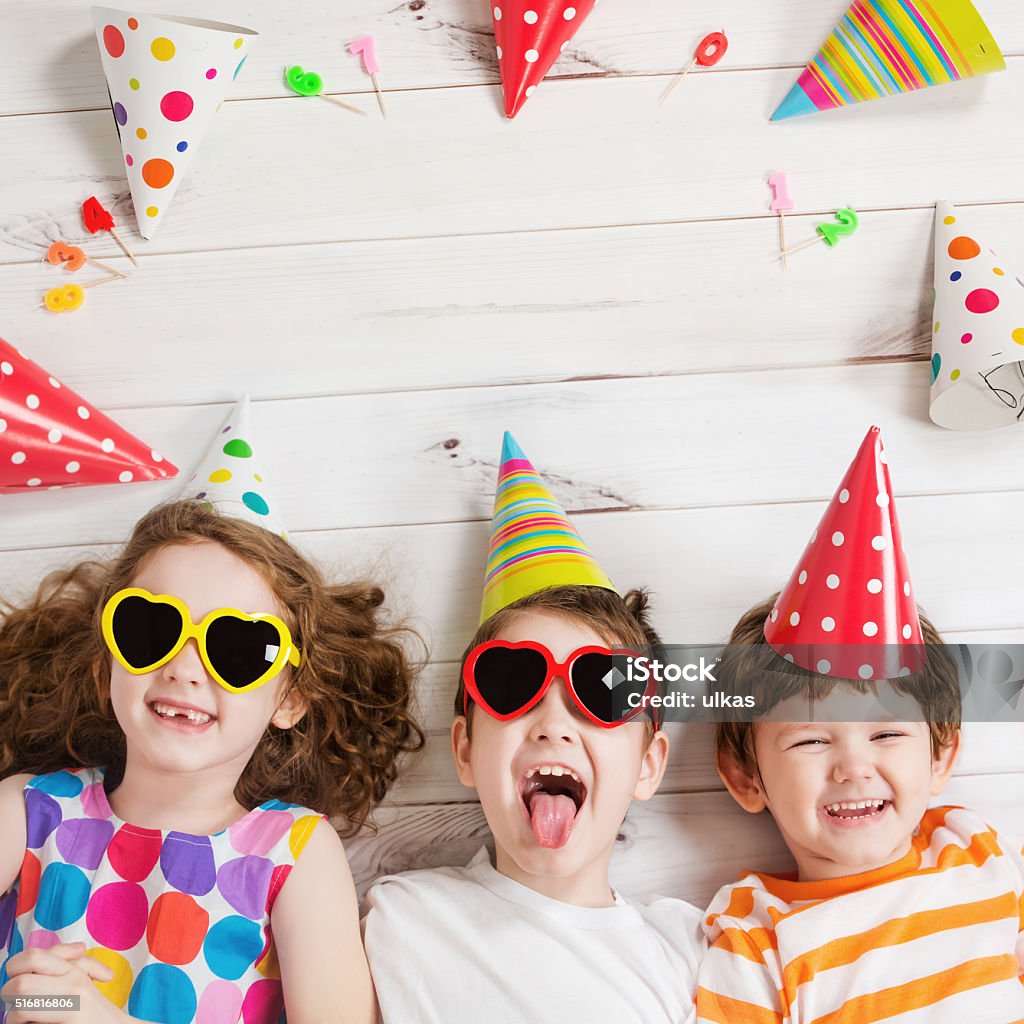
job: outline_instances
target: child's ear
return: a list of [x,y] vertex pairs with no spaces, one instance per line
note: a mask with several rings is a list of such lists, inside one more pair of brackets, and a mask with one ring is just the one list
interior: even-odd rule
[[649,800],[659,788],[667,766],[670,744],[667,734],[662,730],[658,730],[651,739],[641,761],[639,777],[633,792],[633,798],[642,801]]
[[471,744],[468,721],[466,716],[457,716],[453,722],[451,729],[451,743],[453,759],[460,782],[466,787],[475,788],[475,783],[470,762],[470,754]]
[[950,745],[941,751],[938,758],[932,761],[932,779],[930,791],[932,795],[938,795],[943,791],[949,780],[959,754],[961,742],[961,732],[958,728]]
[[750,775],[747,770],[738,764],[731,755],[724,751],[719,751],[716,756],[716,766],[718,773],[730,794],[743,809],[750,813],[758,813],[767,806],[763,791],[757,779]]
[[270,723],[281,729],[290,729],[304,717],[308,710],[308,703],[293,685],[287,692],[275,712]]

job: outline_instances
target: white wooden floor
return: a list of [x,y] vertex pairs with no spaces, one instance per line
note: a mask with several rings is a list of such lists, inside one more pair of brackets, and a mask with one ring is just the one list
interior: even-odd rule
[[[776,125],[767,118],[845,8],[845,0],[604,0],[514,123],[503,118],[486,0],[179,1],[146,6],[248,25],[263,34],[152,243],[137,238],[86,0],[0,0],[0,333],[189,471],[235,398],[247,390],[273,459],[273,486],[297,543],[342,572],[382,571],[398,604],[428,635],[434,655],[419,694],[430,745],[380,814],[380,835],[348,844],[360,884],[382,870],[466,860],[485,836],[482,814],[449,768],[446,737],[458,655],[475,625],[501,430],[511,429],[567,507],[616,582],[654,587],[658,625],[672,642],[720,639],[747,606],[783,583],[868,425],[883,427],[917,595],[948,638],[1024,642],[1024,433],[953,434],[932,426],[927,415],[933,202],[966,204],[1008,266],[1024,267],[1024,13],[1018,0],[978,0],[1008,63],[1004,74]],[[700,903],[743,866],[781,867],[786,861],[771,824],[735,811],[711,769],[706,731],[679,731],[663,793],[627,819],[615,880],[628,893],[674,892]],[[47,569],[115,546],[138,516],[175,487],[147,484],[5,497],[0,524],[0,594],[24,594]],[[104,259],[120,251],[83,233],[78,206],[92,192],[110,205],[143,259],[135,280],[93,292],[80,312],[56,317],[37,308],[54,272],[37,262],[49,241],[63,238]],[[1019,842],[1024,836],[1024,726],[971,727],[951,798],[974,805]],[[860,231],[832,252],[821,246],[793,257],[788,275],[772,259],[778,235],[765,177],[785,169],[798,210],[786,220],[791,243],[844,204],[860,211]],[[366,119],[285,93],[280,68],[298,62],[374,113]],[[713,71],[691,75],[663,108],[655,103],[702,35],[722,26],[731,40],[727,58]],[[375,34],[392,119],[382,121],[358,63],[342,45],[361,33]]]

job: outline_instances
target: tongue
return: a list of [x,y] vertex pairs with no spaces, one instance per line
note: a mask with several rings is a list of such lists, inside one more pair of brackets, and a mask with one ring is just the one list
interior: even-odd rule
[[571,797],[538,792],[533,797],[530,803],[531,826],[541,846],[547,848],[561,848],[569,841],[574,825],[577,807]]

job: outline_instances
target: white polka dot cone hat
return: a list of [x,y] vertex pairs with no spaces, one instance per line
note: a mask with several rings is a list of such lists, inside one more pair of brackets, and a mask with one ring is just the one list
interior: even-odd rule
[[288,536],[273,499],[268,491],[261,462],[259,445],[251,430],[249,397],[245,395],[241,398],[212,442],[197,469],[179,495],[180,499],[195,499],[205,502],[223,514],[250,521],[284,537]]
[[931,372],[930,417],[935,423],[951,429],[966,430],[988,429],[1020,422],[1024,415],[1024,315],[1024,276],[1018,276],[987,245],[962,212],[945,201],[936,205],[934,270],[935,298],[932,326],[933,349]]
[[114,119],[121,144],[123,160],[142,238],[151,238],[167,210],[234,78],[238,75],[258,33],[249,29],[215,22],[95,7],[92,14]]
[[54,489],[72,486],[125,483],[174,478],[178,468],[12,346],[0,338],[0,493]]
[[925,650],[879,429],[871,427],[764,625],[765,639],[779,655],[803,668],[828,676],[851,679],[890,679],[916,671],[924,664]]
[[506,116],[513,119],[526,101],[530,97],[596,4],[597,0],[491,0],[496,48],[500,70]]

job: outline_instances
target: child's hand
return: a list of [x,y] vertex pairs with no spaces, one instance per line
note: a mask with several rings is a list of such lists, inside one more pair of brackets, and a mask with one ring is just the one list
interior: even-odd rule
[[94,981],[104,982],[113,979],[114,972],[96,959],[85,955],[86,944],[79,942],[59,945],[46,949],[34,948],[23,951],[10,959],[6,966],[10,979],[0,993],[5,1000],[12,1001],[19,996],[39,996],[46,997],[79,996],[79,1010],[11,1010],[6,1017],[7,1024],[35,1024],[40,1021],[49,1024],[125,1024],[130,1018],[112,1003],[96,988]]

